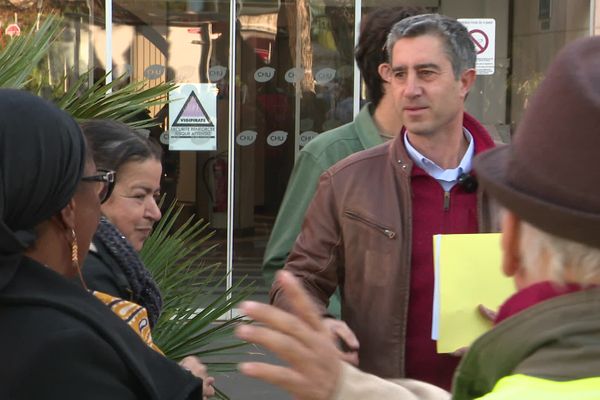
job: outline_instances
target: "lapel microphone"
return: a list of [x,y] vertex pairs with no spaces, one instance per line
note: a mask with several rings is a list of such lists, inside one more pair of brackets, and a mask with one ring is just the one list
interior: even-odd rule
[[478,187],[478,183],[476,177],[472,175],[469,173],[463,173],[459,175],[458,180],[458,185],[460,185],[466,193],[472,193],[476,191]]

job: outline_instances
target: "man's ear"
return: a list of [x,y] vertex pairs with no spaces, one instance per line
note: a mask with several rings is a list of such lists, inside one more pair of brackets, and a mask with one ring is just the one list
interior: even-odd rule
[[502,239],[501,244],[503,253],[502,256],[502,269],[505,275],[512,277],[516,275],[521,268],[520,235],[521,235],[520,228],[521,225],[520,220],[515,214],[509,211],[505,210],[502,216]]
[[74,199],[70,199],[68,203],[57,215],[58,222],[67,230],[70,232],[75,229],[75,212],[76,204]]
[[471,68],[462,72],[460,78],[461,88],[461,92],[464,99],[467,95],[474,84],[476,79],[476,70],[472,68]]
[[389,63],[380,63],[378,67],[378,72],[382,80],[388,83],[390,83],[391,79],[391,74],[392,72],[391,67]]

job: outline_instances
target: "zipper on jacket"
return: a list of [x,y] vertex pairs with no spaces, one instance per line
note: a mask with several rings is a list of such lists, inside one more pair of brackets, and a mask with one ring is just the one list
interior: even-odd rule
[[450,193],[449,191],[445,191],[444,194],[444,207],[443,205],[444,211],[448,211],[450,207]]
[[370,221],[362,217],[356,213],[351,211],[344,211],[344,214],[350,218],[361,222],[379,231],[390,239],[395,238],[396,234],[393,230]]

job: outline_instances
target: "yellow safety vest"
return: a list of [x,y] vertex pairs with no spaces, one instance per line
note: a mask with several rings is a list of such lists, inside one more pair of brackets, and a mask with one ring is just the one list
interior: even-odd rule
[[477,399],[478,400],[514,400],[518,399],[525,400],[600,400],[600,377],[585,378],[581,379],[566,381],[556,381],[529,376],[521,374],[516,374],[505,377],[499,380],[491,392]]

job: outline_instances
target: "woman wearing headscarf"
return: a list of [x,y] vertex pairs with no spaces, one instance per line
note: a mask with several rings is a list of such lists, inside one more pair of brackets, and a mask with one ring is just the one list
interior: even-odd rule
[[67,279],[79,274],[79,266],[86,254],[100,216],[100,202],[107,194],[109,174],[97,172],[92,157],[86,157],[85,143],[79,127],[72,118],[49,103],[26,92],[0,89],[0,229],[0,355],[0,399],[202,399],[202,382],[147,346],[125,323],[92,295]]

